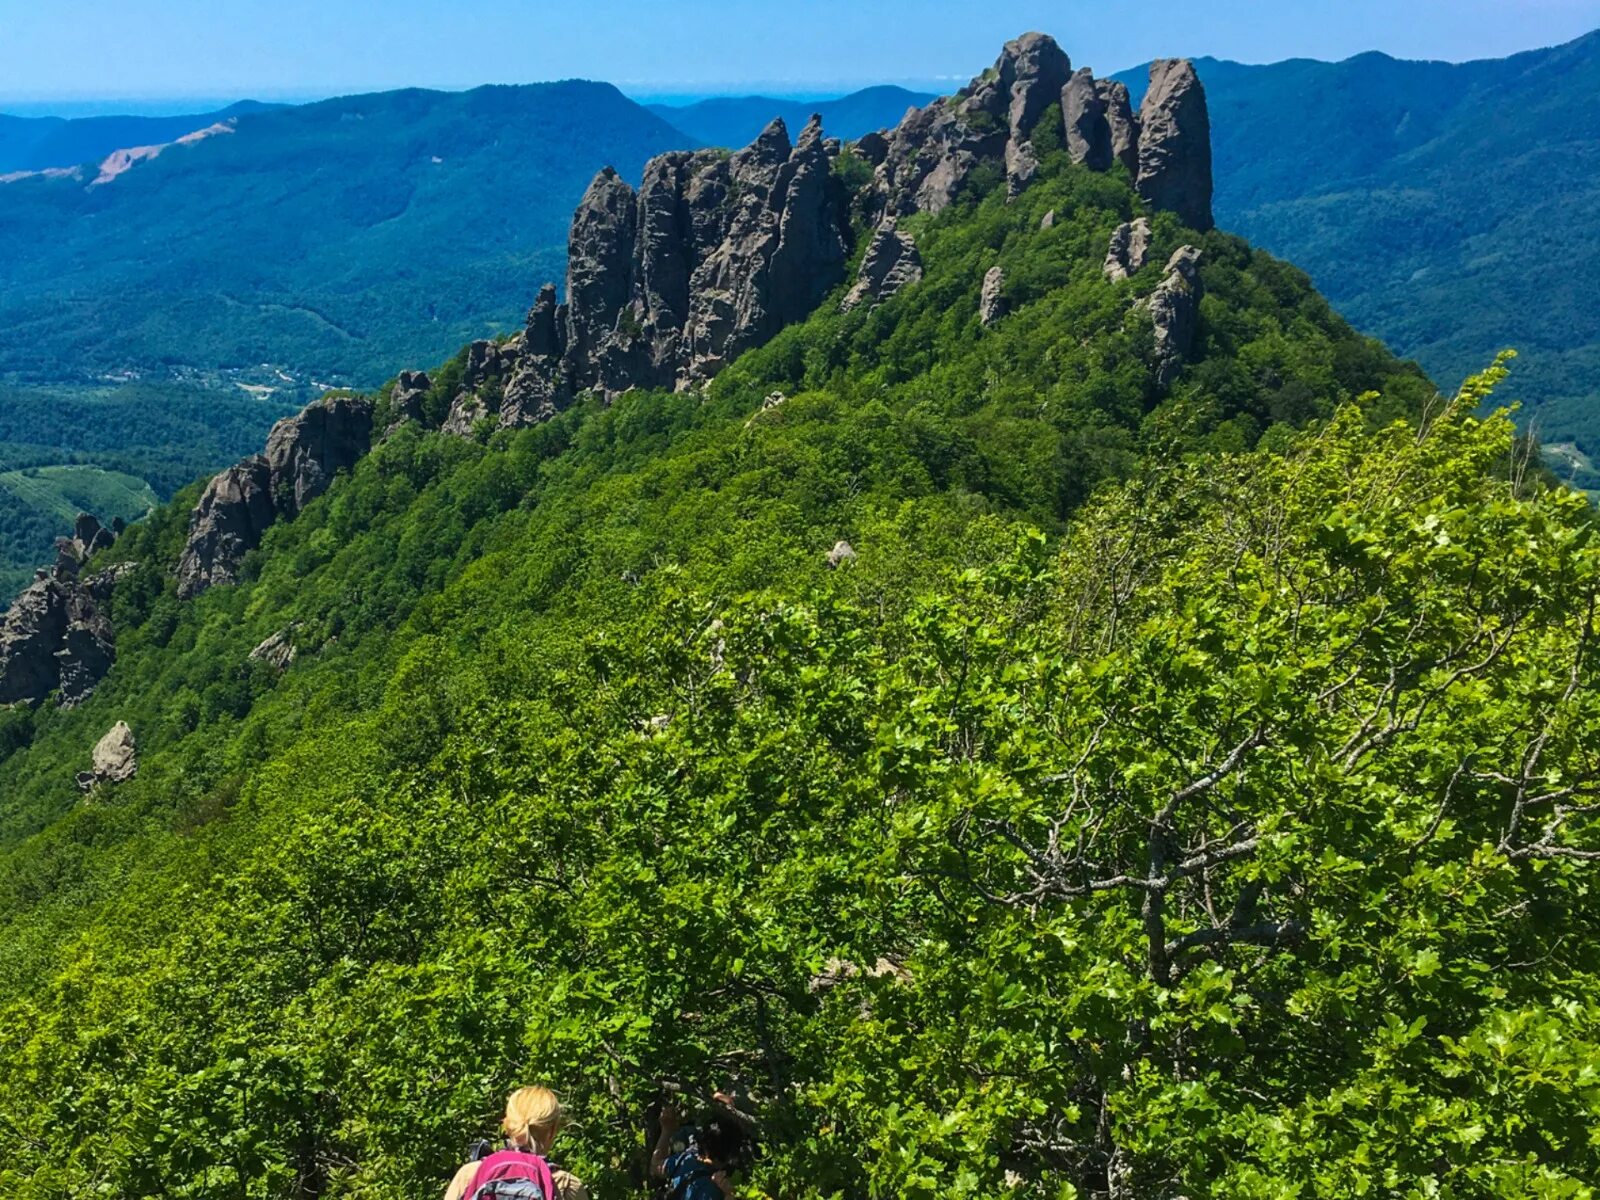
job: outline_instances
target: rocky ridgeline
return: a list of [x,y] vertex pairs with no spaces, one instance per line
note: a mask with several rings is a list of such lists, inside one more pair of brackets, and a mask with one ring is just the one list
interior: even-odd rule
[[115,633],[104,609],[121,569],[116,566],[83,577],[81,568],[91,555],[111,545],[114,535],[92,516],[79,515],[73,538],[58,539],[56,563],[39,571],[36,580],[24,590],[0,620],[0,705],[40,702],[55,692],[62,707],[73,707],[89,697],[113,662]]
[[[832,161],[844,150],[813,118],[795,140],[777,119],[749,146],[729,156],[714,150],[669,153],[651,160],[637,189],[606,167],[591,183],[571,221],[565,302],[551,283],[541,289],[521,332],[504,343],[477,341],[467,350],[460,383],[438,428],[466,436],[485,423],[509,429],[545,421],[587,392],[612,397],[635,387],[688,389],[703,384],[734,358],[810,314],[843,280],[852,249],[851,205],[867,213],[874,230],[844,308],[875,304],[922,279],[923,265],[913,238],[897,225],[902,216],[940,211],[956,200],[980,166],[1004,169],[1009,195],[1020,194],[1039,169],[1032,139],[1047,114],[1060,113],[1062,139],[1074,160],[1098,171],[1123,165],[1146,201],[1200,230],[1212,227],[1211,147],[1205,92],[1190,62],[1170,59],[1152,65],[1150,90],[1135,114],[1126,87],[1077,70],[1049,36],[1032,33],[1007,44],[995,65],[954,96],[908,113],[896,129],[864,136],[848,149],[874,170],[865,195],[848,196]],[[187,599],[236,578],[244,557],[277,520],[290,519],[371,447],[373,404],[362,398],[328,397],[275,427],[264,451],[213,478],[196,508],[178,571],[179,594]],[[1140,308],[1157,327],[1155,377],[1166,387],[1190,349],[1199,297],[1198,251],[1186,246],[1175,256],[1165,284]],[[386,437],[408,422],[425,424],[434,382],[423,372],[403,372],[391,393]],[[1115,282],[1138,271],[1149,251],[1149,224],[1136,221],[1118,231],[1107,254],[1106,275]],[[1003,276],[994,271],[984,282],[981,317],[989,325],[1007,313]]]

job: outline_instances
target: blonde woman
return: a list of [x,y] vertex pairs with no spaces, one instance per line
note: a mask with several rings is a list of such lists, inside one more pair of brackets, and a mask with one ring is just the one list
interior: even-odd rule
[[465,1163],[457,1172],[445,1192],[444,1200],[589,1200],[588,1190],[577,1178],[548,1162],[548,1154],[563,1124],[563,1113],[557,1094],[544,1087],[525,1087],[508,1096],[502,1127],[508,1147],[477,1161]]

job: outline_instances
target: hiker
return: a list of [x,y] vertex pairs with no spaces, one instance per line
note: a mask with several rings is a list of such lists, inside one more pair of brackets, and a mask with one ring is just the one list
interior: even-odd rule
[[676,1107],[668,1105],[660,1112],[660,1134],[651,1161],[651,1175],[663,1184],[657,1194],[663,1200],[723,1200],[736,1194],[728,1173],[740,1159],[748,1136],[732,1111],[714,1113],[689,1130],[686,1145],[676,1149],[674,1142],[684,1123]]
[[[563,1124],[563,1111],[555,1093],[544,1087],[524,1087],[509,1095],[502,1125],[507,1148],[475,1158],[460,1167],[446,1190],[443,1200],[590,1200],[587,1188],[577,1178],[548,1161],[548,1153]],[[487,1151],[488,1143],[479,1143]]]

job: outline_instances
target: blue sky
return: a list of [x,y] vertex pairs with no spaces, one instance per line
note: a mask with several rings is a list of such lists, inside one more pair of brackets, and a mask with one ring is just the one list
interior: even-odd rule
[[0,100],[105,97],[299,97],[412,85],[452,88],[579,76],[612,80],[634,94],[760,90],[819,94],[882,81],[928,84],[965,79],[987,64],[1005,39],[1032,27],[1053,33],[1078,63],[1108,73],[1159,55],[1211,55],[1258,62],[1293,56],[1340,58],[1373,48],[1404,57],[1485,58],[1564,41],[1600,26],[1600,0],[975,0],[587,0],[583,3],[511,0],[0,0]]

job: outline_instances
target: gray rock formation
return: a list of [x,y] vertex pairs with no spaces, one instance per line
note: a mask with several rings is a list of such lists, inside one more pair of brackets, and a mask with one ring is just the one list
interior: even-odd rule
[[191,516],[189,535],[178,565],[178,595],[189,600],[215,585],[235,582],[244,556],[259,545],[267,529],[278,519],[292,519],[327,488],[338,470],[351,468],[370,447],[373,407],[369,398],[330,395],[306,407],[300,414],[278,422],[269,434],[264,455],[246,459],[212,478]]
[[858,556],[848,541],[842,539],[836,542],[826,557],[827,565],[831,568],[836,569],[847,563],[855,560]]
[[415,371],[402,371],[397,379],[390,399],[390,422],[384,433],[388,437],[408,422],[423,423],[425,419],[424,401],[432,386],[432,381],[426,373]]
[[1013,141],[1008,143],[1005,153],[1005,164],[1008,202],[1016,199],[1036,178],[1039,168],[1038,158],[1031,141]]
[[1111,80],[1096,81],[1096,91],[1103,103],[1108,128],[1112,158],[1126,167],[1131,177],[1136,178],[1138,173],[1140,132],[1137,118],[1132,109],[1130,92],[1124,83]]
[[66,573],[58,569],[46,572],[20,594],[0,620],[0,704],[39,703],[55,692],[61,707],[73,707],[88,698],[114,662],[114,630],[103,608],[126,565],[120,564],[79,580],[75,570]]
[[1002,268],[997,265],[988,270],[983,281],[979,309],[980,321],[985,326],[991,325],[1006,313],[1008,307],[1004,292],[1004,273]]
[[124,721],[118,721],[102,738],[93,749],[90,770],[77,774],[76,781],[81,791],[87,793],[102,785],[112,785],[127,782],[136,776],[138,768],[137,745],[131,729]]
[[1083,68],[1071,77],[1061,92],[1061,103],[1064,117],[1066,146],[1071,160],[1097,171],[1109,170],[1113,162],[1112,133],[1107,113],[1107,100],[1089,68]]
[[1212,229],[1213,176],[1209,117],[1205,92],[1192,63],[1187,60],[1158,60],[1150,66],[1150,87],[1140,109],[1138,191],[1155,208],[1171,211],[1189,226],[1202,231]]
[[1040,221],[1040,230],[1047,230],[1054,227],[1056,219],[1056,209],[1049,209]]
[[1103,269],[1107,279],[1113,282],[1119,282],[1128,278],[1146,265],[1151,245],[1152,231],[1148,219],[1139,218],[1135,221],[1122,223],[1113,231]]
[[896,228],[892,217],[876,230],[865,254],[856,281],[841,303],[841,309],[846,312],[866,302],[876,304],[888,299],[904,287],[920,281],[923,276],[923,265],[912,236]]
[[637,386],[683,387],[712,377],[727,361],[809,314],[841,277],[848,251],[845,195],[833,177],[819,119],[814,118],[793,145],[783,121],[774,121],[750,146],[726,158],[713,151],[677,152],[652,159],[637,193],[608,168],[591,185],[576,213],[570,238],[566,307],[556,306],[549,287],[535,306],[506,394],[502,424],[523,424],[546,418],[574,395],[591,389],[611,396]]
[[178,564],[178,597],[191,600],[213,585],[236,583],[238,569],[246,553],[255,548],[278,516],[272,498],[271,472],[264,457],[255,455],[223,471],[209,482],[191,516],[189,535]]
[[1202,286],[1199,274],[1201,250],[1187,245],[1176,250],[1168,263],[1166,276],[1142,306],[1147,309],[1154,325],[1155,345],[1154,377],[1157,386],[1163,390],[1170,388],[1192,352],[1197,329]]
[[280,420],[269,433],[263,458],[270,474],[270,491],[278,515],[292,520],[305,506],[324,492],[338,471],[350,469],[370,449],[373,408],[370,398],[332,394],[307,406],[298,415]]
[[250,652],[249,660],[263,662],[280,672],[286,670],[296,658],[296,649],[293,643],[292,628],[278,631],[262,641]]
[[1010,140],[1014,143],[1027,142],[1044,110],[1059,100],[1072,70],[1068,57],[1054,40],[1047,35],[1030,32],[1006,44],[995,68],[1000,87],[1009,94],[1008,117]]

